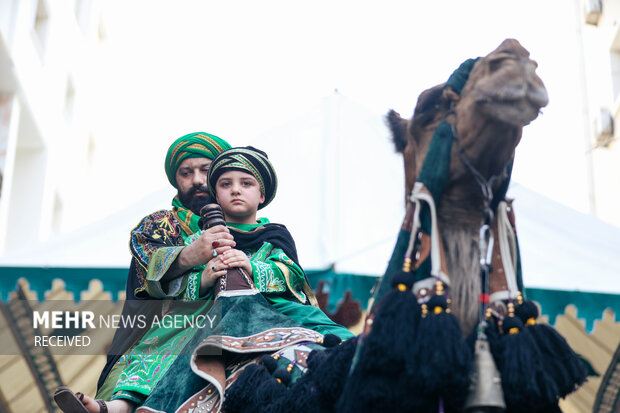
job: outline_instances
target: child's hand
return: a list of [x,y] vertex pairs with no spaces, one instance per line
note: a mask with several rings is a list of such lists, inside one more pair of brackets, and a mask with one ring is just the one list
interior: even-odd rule
[[253,275],[252,267],[249,259],[247,255],[242,251],[235,249],[230,249],[221,254],[222,262],[229,268],[241,268],[245,270],[250,276]]
[[226,275],[228,267],[223,263],[220,256],[218,256],[209,261],[206,266],[201,275],[200,288],[200,295],[204,296],[209,288],[213,287],[220,276]]
[[218,225],[207,230],[202,233],[199,238],[184,248],[180,255],[182,269],[190,268],[199,265],[203,265],[213,258],[214,249],[218,255],[222,253],[236,245],[235,241],[228,228],[224,226]]

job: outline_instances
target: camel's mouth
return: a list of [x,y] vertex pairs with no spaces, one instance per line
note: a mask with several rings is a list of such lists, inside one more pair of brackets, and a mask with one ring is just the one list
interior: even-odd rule
[[546,106],[548,99],[545,89],[537,89],[524,93],[512,94],[508,93],[482,96],[478,96],[475,100],[476,104],[481,111],[487,115],[502,122],[518,127],[527,125],[537,117],[542,107]]

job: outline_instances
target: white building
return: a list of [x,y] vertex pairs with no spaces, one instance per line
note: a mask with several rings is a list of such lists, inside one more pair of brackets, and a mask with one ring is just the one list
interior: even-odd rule
[[0,4],[0,171],[2,178],[0,197],[0,253],[18,249],[28,240],[45,240],[61,228],[62,218],[68,216],[88,173],[89,158],[94,146],[90,112],[92,95],[88,91],[92,87],[97,48],[103,33],[96,0],[56,1],[48,0],[3,0]]
[[[590,189],[590,204],[591,212],[601,219],[620,227],[620,153],[620,146],[617,141],[620,136],[620,65],[620,2],[612,0],[583,0],[583,13],[580,28],[583,40],[583,61],[578,63],[583,65],[583,87],[587,98],[584,104],[584,114],[589,120],[584,137],[590,150],[584,153],[588,160]],[[620,240],[617,246],[620,252]]]

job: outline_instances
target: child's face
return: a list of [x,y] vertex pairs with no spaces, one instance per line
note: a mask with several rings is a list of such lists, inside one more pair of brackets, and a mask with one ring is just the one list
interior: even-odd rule
[[245,223],[252,224],[256,223],[256,214],[259,206],[265,199],[264,195],[261,193],[259,183],[251,174],[240,171],[227,171],[220,176],[216,183],[216,199],[218,203],[222,208],[225,217],[227,221],[237,223]]

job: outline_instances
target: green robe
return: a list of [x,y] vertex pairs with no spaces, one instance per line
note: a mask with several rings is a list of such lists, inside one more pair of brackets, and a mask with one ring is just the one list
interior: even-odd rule
[[[253,272],[253,282],[258,290],[279,313],[295,321],[291,326],[299,325],[322,334],[333,333],[344,339],[354,337],[350,331],[332,321],[318,308],[309,304],[311,291],[301,267],[288,257],[284,251],[268,242],[264,242],[257,250],[244,249],[250,260]],[[196,332],[196,328],[179,329],[156,326],[150,329],[134,347],[120,358],[102,387],[96,396],[107,400],[121,398],[128,399],[140,404],[151,392],[156,383],[163,377],[184,347]],[[178,246],[159,248],[153,253],[146,272],[144,287],[141,291],[151,297],[172,299],[186,301],[202,301],[206,302],[195,314],[204,313],[212,303],[213,293],[211,288],[203,297],[199,295],[201,273],[205,266],[200,266],[169,285],[162,284],[161,279],[181,250]],[[253,225],[227,223],[230,228],[242,232],[251,232],[259,229],[269,222],[265,217]],[[200,236],[202,230],[192,234],[183,236],[184,244],[188,245]],[[288,324],[282,318],[271,323]],[[247,313],[240,316],[247,317]]]

